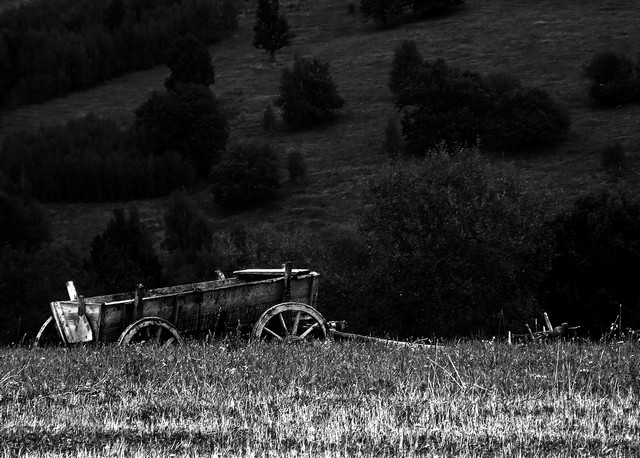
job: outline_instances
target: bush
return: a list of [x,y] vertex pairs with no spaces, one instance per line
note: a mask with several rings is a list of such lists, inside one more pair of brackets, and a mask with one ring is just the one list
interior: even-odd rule
[[623,147],[620,143],[616,141],[608,145],[600,151],[600,155],[601,165],[606,168],[617,168],[621,169],[625,166],[626,162],[626,155]]
[[276,197],[281,186],[279,173],[278,152],[269,144],[244,143],[236,146],[228,152],[226,157],[214,171],[212,191],[217,205],[226,210],[240,210],[269,201]]
[[167,89],[174,90],[177,84],[197,84],[209,87],[214,83],[214,70],[211,60],[211,56],[206,46],[190,33],[175,40],[166,53],[166,65],[171,71],[170,76],[166,79],[164,84]]
[[395,48],[392,68],[389,75],[389,88],[394,95],[398,95],[409,86],[416,75],[416,69],[422,65],[423,59],[418,49],[415,41],[411,40],[403,40],[399,46]]
[[406,0],[361,0],[360,5],[360,9],[365,20],[372,19],[381,23],[383,27],[388,25],[389,21],[398,16],[404,11],[406,4]]
[[[442,60],[418,63],[420,58],[408,42],[397,50],[390,78],[390,85],[395,91],[395,103],[402,116],[403,132],[407,140],[409,152],[419,155],[443,142],[450,146],[456,144],[475,145],[479,138],[486,147],[512,149],[555,143],[563,139],[570,125],[570,120],[565,110],[544,91],[534,88],[524,88],[517,78],[506,75],[492,75],[484,79],[479,74],[452,67]],[[407,66],[400,66],[402,56],[407,56]]]
[[519,185],[514,173],[495,171],[473,150],[457,149],[453,155],[441,149],[431,152],[424,162],[400,163],[389,166],[371,180],[366,190],[360,227],[370,259],[369,281],[371,297],[385,326],[398,331],[403,336],[446,336],[494,333],[502,315],[511,326],[521,326],[522,321],[530,312],[529,305],[544,265],[536,256],[536,237],[546,210],[544,201]]
[[138,283],[142,283],[146,287],[151,288],[160,286],[161,280],[161,267],[153,246],[151,232],[141,223],[136,207],[130,206],[128,212],[128,218],[123,209],[117,209],[113,211],[113,216],[102,235],[96,236],[91,244],[91,256],[87,266],[90,273],[95,279],[96,289],[113,293],[133,290]]
[[502,92],[493,92],[492,101],[489,112],[483,122],[481,138],[484,145],[491,148],[503,148],[513,150],[517,148],[523,148],[555,143],[565,138],[566,133],[570,125],[569,117],[565,109],[553,100],[547,92],[536,88],[517,88],[512,90],[506,90]]
[[640,291],[637,280],[637,274],[640,270],[640,202],[634,193],[615,189],[601,189],[577,198],[572,206],[548,225],[553,255],[551,267],[543,292],[543,302],[556,321],[578,325],[597,339],[618,314],[620,304],[622,304],[625,327],[640,328]]
[[40,206],[35,200],[22,197],[13,196],[6,193],[0,189],[0,247],[7,246],[15,248],[30,250],[38,247],[51,240],[48,224],[44,212]]
[[197,251],[211,246],[212,238],[211,232],[206,221],[194,204],[184,191],[172,193],[163,217],[165,224],[165,239],[163,245],[167,250],[172,251],[180,250],[183,251]]
[[301,58],[296,56],[292,69],[285,68],[282,74],[280,86],[280,95],[275,104],[282,107],[284,120],[291,128],[300,128],[309,127],[328,120],[335,116],[335,110],[341,108],[345,102],[337,93],[337,88],[329,73],[329,64],[316,59]]
[[591,85],[589,89],[589,95],[599,103],[603,105],[612,106],[628,103],[638,102],[640,99],[640,70],[626,56],[610,52],[603,52],[595,55],[590,63],[585,69],[585,76],[591,80]]
[[148,100],[136,110],[135,127],[145,135],[153,153],[160,155],[172,151],[178,152],[182,157],[189,159],[198,176],[202,178],[207,177],[213,164],[217,163],[225,148],[228,137],[228,129],[227,122],[219,107],[219,103],[208,87],[192,84],[177,86],[174,90],[163,93],[153,92]]
[[288,154],[287,159],[287,168],[289,176],[289,180],[291,184],[299,185],[303,184],[306,180],[307,167],[304,160],[304,156],[298,151],[293,151]]

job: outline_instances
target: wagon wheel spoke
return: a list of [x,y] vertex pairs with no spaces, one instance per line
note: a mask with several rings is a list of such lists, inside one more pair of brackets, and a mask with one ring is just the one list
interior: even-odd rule
[[163,343],[163,346],[169,346],[175,343],[175,338],[173,336],[168,339],[168,340]]
[[158,326],[157,325],[154,338],[155,342],[159,343],[161,341],[162,327]]
[[283,338],[267,327],[265,325],[264,330],[265,332],[272,335],[274,337],[281,341]]
[[319,325],[318,321],[311,326],[303,333],[299,336],[300,341],[301,340],[307,337],[313,330],[319,326]]
[[289,334],[285,321],[284,317],[284,313],[279,313],[278,315],[280,323],[284,331],[285,336],[287,336]]
[[149,326],[145,326],[143,329],[143,340],[148,341],[150,338],[150,328]]
[[291,335],[295,337],[297,333],[300,319],[302,311],[298,311],[295,317],[292,330],[291,333]]

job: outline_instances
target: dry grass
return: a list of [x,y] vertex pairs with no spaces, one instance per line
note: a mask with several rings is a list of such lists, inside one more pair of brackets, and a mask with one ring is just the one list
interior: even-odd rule
[[[425,58],[444,58],[456,65],[482,72],[509,72],[520,76],[525,84],[544,87],[568,106],[574,123],[569,141],[555,148],[529,151],[513,159],[524,179],[556,194],[560,206],[583,190],[613,179],[601,168],[597,151],[601,146],[617,139],[629,154],[632,170],[615,179],[637,184],[637,154],[640,141],[640,106],[631,106],[608,110],[591,109],[581,68],[598,51],[612,49],[634,57],[640,49],[639,8],[627,0],[550,0],[535,2],[524,0],[470,0],[461,12],[437,19],[415,22],[408,21],[388,30],[380,30],[370,23],[363,23],[359,14],[347,15],[347,3],[337,0],[282,1],[282,7],[297,35],[292,46],[278,53],[276,63],[270,63],[266,53],[251,47],[253,16],[251,8],[240,20],[240,28],[234,36],[211,48],[216,74],[214,91],[222,101],[231,120],[232,142],[251,138],[268,139],[260,127],[265,105],[276,98],[282,68],[291,64],[294,54],[314,55],[331,62],[331,73],[347,103],[338,122],[303,132],[278,131],[270,140],[287,151],[299,150],[308,164],[309,183],[305,191],[292,192],[275,205],[237,215],[224,215],[217,213],[206,188],[195,195],[199,205],[208,215],[214,227],[261,222],[282,229],[300,226],[317,228],[330,224],[352,225],[359,215],[361,183],[387,160],[381,151],[386,120],[394,112],[387,80],[394,48],[404,39],[416,40]],[[133,111],[154,89],[160,90],[167,71],[163,66],[117,79],[104,86],[39,105],[24,107],[4,116],[2,132],[58,122],[91,112],[116,119],[126,126],[133,118]],[[102,228],[113,205],[49,205],[56,237],[85,244]],[[147,222],[160,229],[163,199],[138,203]],[[92,222],[87,226],[77,224],[84,219]],[[494,156],[498,164],[502,159],[499,153]]]
[[603,346],[564,343],[518,347],[481,342],[459,343],[446,348],[402,349],[351,343],[321,343],[310,346],[253,345],[236,347],[224,342],[211,345],[195,343],[180,348],[96,347],[40,350],[0,349],[0,456],[156,456],[160,457],[181,456],[366,456],[387,457],[410,456],[617,456],[637,456],[640,451],[640,370],[637,345]]

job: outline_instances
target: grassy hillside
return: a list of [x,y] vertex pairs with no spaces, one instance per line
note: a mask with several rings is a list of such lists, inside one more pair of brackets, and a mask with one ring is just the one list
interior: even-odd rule
[[[331,74],[347,104],[340,119],[329,125],[303,132],[278,131],[270,140],[288,151],[302,151],[309,169],[309,184],[304,191],[286,192],[286,197],[268,207],[236,215],[222,215],[215,210],[207,188],[197,193],[196,199],[216,229],[236,224],[271,224],[282,230],[302,226],[317,228],[332,224],[351,225],[358,219],[361,183],[387,160],[380,151],[388,116],[395,114],[387,84],[393,49],[404,39],[416,40],[425,59],[443,58],[455,65],[482,73],[507,72],[520,76],[524,84],[542,87],[567,105],[573,122],[570,138],[557,148],[524,152],[513,160],[523,177],[542,189],[550,189],[561,204],[585,189],[610,180],[637,182],[637,154],[640,141],[640,106],[625,106],[610,110],[594,109],[590,105],[581,69],[597,51],[613,50],[635,57],[640,47],[640,29],[636,27],[640,12],[633,2],[621,0],[545,0],[537,2],[526,0],[469,0],[463,10],[442,18],[400,23],[394,28],[382,31],[373,23],[363,23],[359,13],[347,15],[347,3],[339,0],[282,1],[282,8],[297,36],[291,47],[279,51],[276,63],[270,63],[265,52],[252,48],[253,6],[248,6],[237,33],[232,38],[210,48],[216,73],[214,92],[222,100],[231,122],[231,141],[266,137],[260,126],[266,104],[277,97],[281,70],[292,63],[294,54],[313,55],[331,62]],[[129,124],[134,110],[155,89],[161,90],[168,69],[160,67],[115,80],[104,86],[40,105],[25,107],[3,116],[2,132],[59,122],[91,112]],[[115,204],[105,205],[48,205],[56,238],[84,244],[103,228]],[[598,149],[611,140],[619,140],[631,157],[631,169],[613,177],[600,167]],[[137,202],[144,220],[160,231],[163,200]],[[500,153],[494,155],[496,164],[503,160]]]
[[483,342],[470,342],[435,348],[404,349],[351,343],[321,343],[306,345],[253,345],[236,347],[224,342],[164,348],[112,346],[38,350],[0,348],[0,457],[14,457],[18,451],[27,456],[124,457],[269,456],[314,457],[488,456],[505,457],[528,456],[562,457],[593,456],[636,456],[640,453],[637,345],[547,344],[523,347]]

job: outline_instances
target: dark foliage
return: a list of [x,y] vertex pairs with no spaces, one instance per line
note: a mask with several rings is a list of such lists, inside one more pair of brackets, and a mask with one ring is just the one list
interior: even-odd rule
[[[168,46],[178,37],[190,32],[203,43],[209,44],[228,34],[237,25],[234,2],[227,0],[204,2],[197,0],[143,2],[136,0],[112,0],[108,3],[89,0],[53,0],[27,2],[16,8],[6,9],[0,16],[0,41],[5,40],[7,50],[3,78],[8,93],[7,104],[37,103],[70,92],[86,88],[127,72],[149,68],[163,62]],[[0,45],[0,67],[4,61]]]
[[503,317],[505,322],[514,325],[530,313],[528,300],[540,277],[542,267],[536,258],[536,235],[544,214],[544,204],[519,186],[514,176],[493,170],[475,151],[457,150],[453,156],[443,150],[432,153],[423,163],[399,164],[389,167],[371,181],[365,195],[361,228],[370,259],[369,281],[371,301],[385,328],[395,330],[404,336],[448,336],[498,332],[497,325]]
[[7,177],[11,177],[11,185],[18,192],[28,192],[41,201],[101,201],[127,200],[165,195],[181,186],[192,186],[195,176],[191,163],[172,151],[159,155],[148,154],[144,138],[120,129],[114,122],[90,115],[69,122],[61,126],[44,127],[33,133],[23,132],[8,135],[3,142],[0,158],[0,171]]
[[211,86],[214,82],[214,70],[211,60],[211,56],[207,48],[193,34],[188,34],[175,40],[166,53],[166,65],[171,71],[170,76],[166,79],[164,84],[167,89],[174,90],[177,84],[197,84],[205,86]]
[[2,321],[0,328],[0,343],[28,342],[35,337],[37,331],[50,314],[49,302],[56,300],[63,300],[69,297],[64,284],[70,280],[79,280],[82,276],[82,269],[79,260],[82,256],[65,247],[54,247],[46,244],[36,249],[28,251],[6,245],[0,247],[0,314]]
[[49,227],[44,212],[37,201],[20,196],[12,196],[0,189],[0,247],[5,246],[9,246],[18,249],[30,250],[38,247],[50,240],[50,236]]
[[165,238],[163,246],[170,251],[174,251],[178,250],[185,251],[197,251],[211,246],[212,238],[212,233],[206,221],[194,204],[192,200],[183,191],[172,193],[169,200],[164,214],[165,230]]
[[281,187],[279,170],[278,153],[270,144],[245,143],[236,146],[229,151],[226,157],[214,171],[212,191],[216,203],[222,208],[229,211],[239,210],[272,200],[276,197],[278,192]]
[[178,85],[173,90],[165,93],[153,92],[149,99],[136,110],[136,128],[146,136],[152,152],[158,155],[175,152],[190,160],[193,167],[199,177],[207,177],[213,164],[218,162],[221,154],[225,148],[228,135],[227,121],[220,111],[218,102],[208,87],[194,84]]
[[403,12],[407,4],[407,0],[360,0],[360,10],[365,20],[372,19],[381,23],[383,27],[388,25],[389,21],[398,16]]
[[615,319],[619,310],[619,303],[623,306],[624,327],[640,328],[640,289],[636,276],[640,269],[640,202],[636,194],[612,189],[603,189],[578,198],[572,207],[557,218],[549,227],[553,257],[550,272],[545,285],[544,303],[556,321],[562,321],[581,326],[597,339]]
[[616,168],[621,169],[625,167],[627,160],[627,156],[623,147],[621,143],[616,141],[609,144],[600,151],[600,157],[602,166],[608,169]]
[[289,182],[296,185],[301,185],[305,183],[307,176],[307,167],[304,158],[303,154],[299,151],[293,151],[288,154],[287,159],[287,168],[289,176]]
[[275,104],[282,107],[284,120],[291,128],[302,128],[309,127],[333,118],[336,110],[342,108],[345,102],[337,93],[337,88],[329,73],[329,63],[321,61],[315,58],[311,59],[296,56],[293,67],[283,69],[280,85],[280,95]]
[[517,78],[506,75],[491,75],[485,79],[479,74],[458,69],[441,60],[420,63],[421,58],[414,46],[406,41],[396,52],[390,78],[390,86],[394,91],[395,103],[402,116],[403,133],[408,142],[408,152],[420,155],[442,142],[449,145],[459,144],[474,145],[480,140],[486,147],[512,150],[557,142],[563,139],[570,125],[570,121],[566,111],[543,90],[523,87]]
[[272,134],[277,128],[277,121],[276,116],[271,103],[268,103],[263,114],[263,120],[262,125],[264,130],[270,134]]
[[440,143],[475,145],[482,132],[482,120],[486,118],[491,104],[490,96],[479,74],[471,72],[464,72],[457,68],[447,65],[443,59],[431,62],[426,62],[415,68],[416,74],[411,83],[396,95],[396,106],[403,116],[402,123],[403,133],[408,142],[408,151],[414,154],[423,154]]
[[635,103],[640,101],[640,68],[638,68],[639,63],[635,65],[630,59],[623,55],[610,52],[603,52],[595,55],[590,63],[585,69],[585,76],[591,80],[591,84],[589,90],[589,94],[594,100],[600,104],[608,106],[614,106],[626,103]]
[[360,0],[360,8],[365,21],[372,19],[381,23],[383,27],[388,26],[391,21],[409,10],[422,15],[428,15],[439,14],[455,10],[464,4],[464,0]]
[[401,44],[395,49],[392,64],[392,68],[389,75],[389,88],[394,95],[398,95],[404,90],[408,89],[417,75],[416,68],[422,66],[423,59],[417,47],[417,43],[412,40],[403,40]]
[[272,60],[275,58],[275,52],[285,46],[290,45],[291,41],[296,35],[291,31],[287,20],[284,16],[279,14],[279,0],[259,0],[256,12],[256,24],[253,29],[254,33],[253,45],[259,49],[263,49],[268,52]]
[[102,235],[96,236],[91,244],[91,255],[87,267],[102,291],[120,292],[133,290],[136,284],[141,283],[146,287],[160,287],[161,273],[161,267],[154,249],[150,232],[141,222],[136,208],[131,205],[126,216],[123,209],[114,210],[112,218]]

